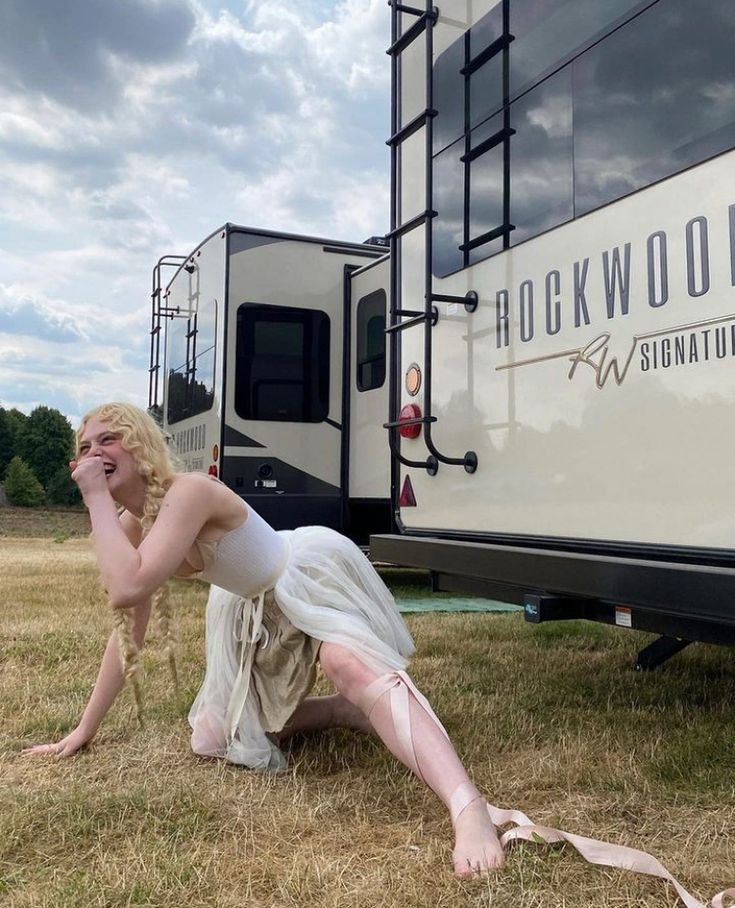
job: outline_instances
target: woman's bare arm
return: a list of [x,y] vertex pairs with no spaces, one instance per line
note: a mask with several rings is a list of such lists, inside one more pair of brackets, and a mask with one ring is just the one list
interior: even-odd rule
[[150,597],[156,589],[172,576],[185,559],[203,526],[212,519],[216,520],[222,507],[221,490],[205,477],[192,474],[179,476],[163,498],[161,508],[150,531],[137,548],[131,542],[121,525],[115,503],[107,487],[100,458],[92,457],[80,463],[73,475],[82,490],[90,515],[96,556],[104,584],[114,608],[128,608]]
[[[108,712],[124,684],[124,677],[117,636],[114,631],[108,640],[94,687],[79,723],[70,733],[58,742],[36,745],[25,749],[23,753],[31,755],[53,754],[59,756],[70,756],[93,739],[102,721]],[[133,607],[133,638],[138,648],[142,648],[151,611],[151,602],[149,598]]]

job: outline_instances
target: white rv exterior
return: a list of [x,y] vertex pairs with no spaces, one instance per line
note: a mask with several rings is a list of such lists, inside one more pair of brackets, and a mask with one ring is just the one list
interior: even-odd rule
[[[425,10],[396,5],[393,12],[393,187],[392,224],[394,365],[391,422],[409,401],[421,407],[422,435],[410,440],[391,429],[393,453],[401,471],[394,500],[402,535],[373,539],[375,557],[432,568],[444,588],[497,592],[520,601],[529,590],[558,603],[572,593],[572,611],[630,625],[657,629],[651,614],[668,615],[671,634],[721,640],[723,623],[735,629],[735,497],[730,466],[730,414],[735,397],[735,72],[729,62],[735,23],[729,0],[589,3],[585,0],[446,1]],[[423,381],[413,397],[404,385],[412,365]]]
[[[159,409],[162,423],[184,468],[213,473],[249,502],[277,529],[309,524],[329,525],[364,541],[371,531],[390,529],[389,460],[382,428],[373,426],[373,414],[387,409],[384,330],[388,306],[388,268],[385,248],[262,231],[228,224],[208,237],[186,257],[167,257],[177,269],[164,290],[160,265],[154,275],[150,405]],[[353,466],[361,471],[359,479],[351,477]]]

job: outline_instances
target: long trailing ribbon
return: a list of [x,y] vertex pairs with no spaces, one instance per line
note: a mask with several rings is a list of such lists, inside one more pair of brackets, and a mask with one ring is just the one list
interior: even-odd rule
[[[516,840],[530,841],[541,844],[570,843],[588,863],[624,869],[660,878],[672,884],[686,908],[725,908],[725,898],[735,899],[735,887],[724,890],[713,897],[709,903],[703,903],[693,897],[656,858],[646,852],[573,834],[554,828],[538,825],[519,810],[498,808],[488,803],[487,808],[493,824],[499,828],[511,824],[515,827],[501,833],[500,841],[503,847]],[[432,719],[448,740],[448,734],[426,699],[418,690],[405,672],[397,671],[379,677],[363,691],[360,706],[368,717],[378,699],[388,692],[395,730],[402,747],[406,764],[423,781],[413,739],[410,715],[410,701],[412,696]],[[476,789],[471,784],[462,783],[451,797],[450,811],[454,820],[476,795]]]
[[[498,827],[512,823],[517,825],[501,835],[500,842],[504,846],[515,840],[533,841],[548,844],[567,842],[589,863],[619,868],[660,878],[671,883],[687,908],[707,908],[706,904],[694,898],[668,870],[653,856],[643,851],[565,832],[554,828],[537,825],[521,812],[514,810],[504,810],[488,804],[488,811],[492,821]],[[724,908],[724,897],[735,899],[735,888],[730,888],[714,896],[710,902],[711,908]]]

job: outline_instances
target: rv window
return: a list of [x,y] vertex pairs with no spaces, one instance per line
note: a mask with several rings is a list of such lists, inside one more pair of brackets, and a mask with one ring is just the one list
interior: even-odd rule
[[166,327],[167,389],[167,420],[169,424],[197,415],[210,409],[214,399],[216,299],[202,305],[198,312],[189,317],[176,317],[169,320]]
[[327,418],[329,410],[329,361],[330,325],[328,315],[323,311],[245,303],[238,308],[235,385],[235,410],[242,419],[308,422],[321,422]]
[[[574,99],[575,185],[576,214],[581,214],[735,146],[735,74],[732,61],[732,50],[735,39],[735,11],[731,0],[713,0],[700,4],[677,0],[670,0],[648,10],[629,26],[616,32],[577,61],[573,69]],[[620,136],[627,137],[621,149]]]
[[[483,61],[482,48],[497,40],[500,4],[438,58],[434,71],[435,105],[439,111],[435,121],[433,270],[441,277],[734,147],[735,143],[735,85],[730,52],[735,36],[735,22],[731,0],[707,0],[707,14],[689,0],[659,0],[655,3],[612,0],[517,0],[509,6],[512,40],[496,57]],[[496,114],[499,75],[489,78],[490,64],[508,53],[505,104]],[[458,109],[465,112],[463,130],[456,115]],[[459,47],[465,60],[458,69]]]
[[357,307],[356,354],[356,382],[358,391],[363,392],[382,387],[385,381],[386,371],[386,349],[385,336],[386,314],[386,294],[384,290],[377,290],[361,298]]
[[[511,0],[508,13],[509,33],[513,36],[509,54],[508,103],[512,101],[636,14],[658,0]],[[503,36],[503,3],[497,3],[488,13],[438,57],[433,72],[434,105],[438,112],[434,120],[434,154],[438,152],[504,106],[503,78],[504,56],[502,51],[483,60],[483,54]],[[465,120],[465,87],[469,93]]]

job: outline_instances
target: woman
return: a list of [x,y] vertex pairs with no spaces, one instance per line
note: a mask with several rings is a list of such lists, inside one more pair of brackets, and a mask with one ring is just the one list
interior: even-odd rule
[[[96,557],[122,638],[126,659],[121,663],[115,633],[110,637],[92,694],[78,726],[61,741],[29,748],[25,753],[70,756],[91,740],[134,666],[137,650],[143,643],[154,593],[171,577],[198,576],[213,583],[207,607],[207,668],[204,682],[190,713],[193,749],[200,754],[220,757],[255,768],[279,769],[285,764],[276,739],[298,731],[341,725],[374,730],[389,749],[435,792],[449,810],[455,830],[454,867],[458,875],[469,876],[503,866],[504,855],[485,801],[469,779],[444,729],[403,670],[414,646],[390,594],[361,552],[346,538],[319,526],[277,533],[225,485],[202,474],[175,473],[162,435],[148,414],[127,404],[112,403],[96,408],[85,416],[77,433],[77,456],[70,466],[90,514]],[[337,690],[336,696],[305,699],[314,680],[316,661]]]

